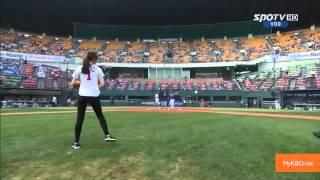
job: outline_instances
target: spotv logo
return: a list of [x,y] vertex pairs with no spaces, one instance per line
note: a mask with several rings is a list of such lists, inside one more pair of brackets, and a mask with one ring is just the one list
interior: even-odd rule
[[288,22],[297,22],[299,18],[299,15],[297,14],[254,14],[254,18],[253,21],[262,22],[265,28],[284,28],[288,27]]
[[261,22],[266,21],[298,21],[298,14],[254,14],[254,18],[253,21],[257,21]]

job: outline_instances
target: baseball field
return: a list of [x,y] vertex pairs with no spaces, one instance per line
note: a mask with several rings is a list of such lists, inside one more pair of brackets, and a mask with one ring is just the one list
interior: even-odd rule
[[320,180],[320,173],[275,173],[275,153],[320,153],[320,140],[312,135],[312,131],[320,130],[320,112],[313,112],[282,110],[264,110],[242,109],[212,108],[180,108],[172,110],[149,107],[131,108],[127,107],[117,108],[105,107],[104,111],[111,134],[117,138],[117,142],[111,143],[104,143],[103,134],[95,115],[89,107],[81,134],[81,150],[72,150],[74,124],[76,115],[76,108],[64,108],[10,109],[1,109],[1,179],[126,179],[175,179],[179,180],[192,179],[215,179],[219,180],[230,179],[242,180],[247,179],[275,179]]

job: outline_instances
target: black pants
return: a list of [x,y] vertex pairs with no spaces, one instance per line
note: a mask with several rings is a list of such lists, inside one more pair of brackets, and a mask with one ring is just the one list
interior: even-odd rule
[[77,112],[77,119],[75,127],[75,142],[79,142],[82,126],[84,120],[86,108],[88,103],[91,104],[92,107],[99,121],[105,135],[109,135],[109,133],[106,121],[104,116],[102,112],[100,101],[99,97],[92,97],[80,96],[78,97]]

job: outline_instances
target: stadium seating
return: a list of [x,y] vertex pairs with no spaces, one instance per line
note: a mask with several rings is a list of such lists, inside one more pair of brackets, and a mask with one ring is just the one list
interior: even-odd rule
[[305,83],[305,79],[302,77],[298,77],[296,80],[295,85],[295,89],[300,90],[305,90],[306,88]]
[[132,91],[136,90],[140,90],[141,83],[139,82],[141,81],[133,80],[129,83],[128,88],[128,90],[132,90]]
[[193,89],[193,84],[191,80],[185,80],[183,83],[184,88],[182,89],[185,90],[193,90],[194,88]]
[[[152,63],[179,63],[202,62],[200,63],[223,61],[232,61],[253,60],[271,53],[272,51],[272,46],[277,46],[281,48],[283,54],[294,52],[300,52],[320,49],[320,28],[313,31],[307,30],[303,30],[298,33],[294,32],[285,33],[278,35],[273,35],[268,38],[263,37],[243,38],[223,40],[219,39],[210,42],[206,41],[195,40],[190,42],[173,42],[169,45],[165,42],[154,42],[150,43],[119,41],[113,41],[107,42],[96,40],[97,41],[89,40],[73,40],[61,37],[42,36],[34,34],[15,32],[8,32],[0,29],[1,46],[4,50],[30,53],[34,53],[54,55],[69,55],[69,50],[73,50],[76,52],[71,54],[77,56],[84,57],[88,51],[97,51],[103,53],[99,53],[99,62]],[[165,55],[168,50],[172,50],[172,59],[167,60]],[[143,53],[150,52],[150,56],[146,58]],[[190,52],[196,52],[196,56],[190,56]]]
[[128,46],[127,56],[125,58],[124,62],[127,63],[143,63],[144,57],[144,51],[145,47],[143,43],[137,42],[132,42],[134,43],[130,43]]
[[102,42],[98,41],[84,40],[82,40],[79,44],[79,49],[77,51],[77,56],[84,58],[87,54],[89,51],[93,51],[97,52],[100,51],[100,50],[102,46]]
[[151,43],[150,46],[149,53],[150,51],[150,56],[148,58],[148,63],[163,63],[163,57],[164,53],[167,48],[165,44],[166,43]]
[[316,77],[316,88],[319,89],[320,89],[320,76]]
[[[146,79],[142,79],[132,76],[122,76],[128,78],[121,78],[113,80],[108,80],[106,84],[106,89],[111,90],[148,90],[161,89],[166,90],[170,89],[175,90],[236,90],[259,91],[267,91],[273,88],[273,72],[256,72],[249,75],[245,75],[237,81],[231,80],[226,80],[222,78],[207,78],[185,79],[164,79],[158,80]],[[19,87],[28,88],[51,89],[63,89],[68,87],[67,80],[67,74],[58,67],[45,65],[38,65],[30,63],[24,64],[24,61],[8,60],[3,60],[0,64],[1,69],[0,74],[2,77],[2,83],[4,87]],[[285,70],[277,69],[276,74],[275,88],[278,90],[302,90],[319,88],[320,74],[320,64],[310,64],[299,64],[292,66]],[[69,73],[69,78],[70,76],[73,73]]]
[[259,90],[264,91],[266,91],[271,90],[271,89],[273,85],[273,80],[271,79],[268,79],[264,80],[261,84],[259,88]]
[[288,79],[284,78],[280,78],[276,80],[276,86],[275,86],[277,90],[287,90],[288,88],[289,83],[288,85]]
[[174,90],[180,90],[180,81],[174,80],[171,85],[171,89]]
[[68,85],[67,79],[65,78],[59,78],[58,81],[58,89],[66,89]]
[[249,59],[252,60],[256,59],[265,55],[269,53],[270,51],[267,43],[264,38],[255,38],[251,39],[247,39],[243,40],[243,44],[242,45],[244,49],[245,49],[249,56]]
[[112,78],[112,80],[108,80],[106,84],[106,89],[109,90],[113,90],[115,86],[115,82],[116,83]]
[[101,49],[103,50],[103,53],[104,54],[99,57],[99,62],[119,62],[120,58],[120,57],[122,53],[121,53],[125,46],[125,42],[121,41],[117,42],[111,41],[112,42],[108,42],[101,46],[105,47]]
[[46,78],[45,85],[45,89],[54,89],[53,86],[53,80],[50,76],[47,80]]
[[229,80],[225,80],[223,81],[224,89],[225,90],[237,90],[234,86],[233,82]]
[[222,84],[222,79],[213,79],[209,81],[209,85],[211,90],[218,90],[222,89],[221,82]]
[[7,60],[5,61],[0,61],[0,71],[2,75],[15,75],[19,74],[19,72],[22,67],[22,63],[20,61],[12,60]]
[[26,64],[25,64],[22,69],[22,73],[21,74],[25,76],[31,76],[33,73],[33,65],[30,63]]
[[220,50],[221,48],[222,56],[223,61],[235,61],[239,60],[239,55],[237,55],[236,50],[234,44],[235,43],[231,40],[218,40],[216,41],[216,45],[217,45]]
[[3,84],[4,87],[16,88],[20,87],[20,83],[22,82],[23,78],[22,76],[3,76],[5,77],[3,81],[4,81]]
[[[320,74],[320,65],[317,63],[300,63],[289,67],[285,70],[280,69],[276,69],[275,78],[276,78],[275,82],[275,86],[276,90],[301,90],[314,89],[318,89],[317,84],[317,79]],[[243,75],[238,78],[238,80],[242,86],[244,90],[253,91],[258,90],[262,91],[266,91],[273,88],[274,79],[273,81],[274,76],[272,72],[265,72],[256,72]]]
[[66,55],[68,52],[72,47],[72,41],[71,39],[63,38],[54,38],[47,46],[46,54],[53,55]]
[[42,48],[46,46],[50,41],[51,40],[50,37],[44,36],[30,35],[32,36],[28,37],[22,36],[19,41],[20,46],[19,50],[21,51],[19,52],[31,53],[42,54]]
[[16,33],[14,33],[3,31],[0,30],[0,40],[1,38],[0,46],[3,50],[12,51],[16,51],[20,50],[18,48],[18,44],[17,40],[18,34]]
[[140,79],[133,79],[128,78],[124,79],[106,80],[106,89],[109,90],[165,90],[172,90],[176,91],[181,90],[191,90],[189,91],[198,90],[202,91],[207,90],[241,90],[236,86],[236,82],[231,80],[223,80],[222,78],[206,79],[192,79],[178,80],[164,79],[160,80]]
[[243,80],[243,82],[242,82],[245,89],[249,91],[255,91],[259,90],[259,87],[261,82],[256,80],[252,80],[247,79]]
[[320,29],[317,29],[313,31],[306,31],[302,32],[302,34],[305,38],[307,41],[307,47],[313,50],[319,50],[320,48]]
[[31,88],[36,89],[37,87],[37,79],[32,77],[28,77],[27,79],[23,80],[20,86],[22,88]]
[[194,41],[193,44],[193,46],[197,54],[197,62],[205,63],[206,62],[212,62],[216,61],[215,56],[210,56],[210,52],[214,51],[210,48],[210,47],[208,42],[206,41]]
[[126,80],[121,79],[117,80],[117,83],[116,90],[126,90],[128,83],[128,81]]
[[205,80],[199,80],[198,83],[198,90],[207,90],[208,88],[207,89],[207,84]]
[[154,90],[155,88],[155,82],[151,80],[147,80],[144,86],[144,90]]
[[[51,89],[64,89],[68,86],[67,83],[67,77],[66,73],[59,68],[54,66],[50,66],[42,64],[43,65],[38,65],[31,63],[25,63],[21,60],[15,60],[5,59],[0,62],[0,74],[3,79],[3,87],[12,87],[19,88],[17,87],[26,88]],[[73,73],[70,72],[69,76]]]
[[190,63],[191,61],[190,53],[190,49],[188,43],[184,42],[177,42],[174,44],[173,51],[174,51],[173,56],[173,63]]
[[167,90],[169,87],[169,82],[166,80],[162,80],[159,82],[159,86],[161,90]]
[[[320,49],[320,28],[314,31],[304,30],[298,33],[291,32],[278,35],[272,35],[267,38],[261,36],[249,38],[207,40],[203,40],[164,42],[142,42],[112,41],[108,42],[96,40],[85,40],[79,41],[61,37],[43,36],[32,34],[28,34],[17,32],[8,32],[0,30],[1,46],[2,50],[55,55],[69,55],[69,50],[74,49],[76,53],[72,55],[84,57],[88,51],[97,51],[99,55],[99,62],[134,63],[202,63],[226,61],[231,61],[254,60],[269,54],[272,52],[272,46],[277,46],[281,48],[283,53],[300,52]],[[285,69],[276,69],[274,82],[274,74],[271,72],[255,72],[249,75],[243,76],[236,81],[219,78],[200,76],[195,79],[171,79],[170,77],[166,79],[141,79],[133,74],[121,76],[117,79],[107,81],[105,88],[108,90],[153,90],[158,89],[169,90],[235,90],[258,91],[267,91],[273,89],[274,85],[276,90],[300,90],[320,88],[320,64],[308,63],[297,63]],[[39,65],[21,60],[17,60],[1,59],[0,64],[1,87],[15,87],[49,89],[62,89],[68,87],[67,74],[58,67],[46,65]],[[172,54],[172,58],[167,58],[169,50]],[[148,51],[150,55],[144,55]]]

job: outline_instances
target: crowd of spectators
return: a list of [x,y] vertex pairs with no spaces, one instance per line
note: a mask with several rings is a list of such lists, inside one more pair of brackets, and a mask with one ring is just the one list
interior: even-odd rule
[[115,79],[107,80],[105,88],[108,90],[135,90],[139,89],[146,90],[186,90],[190,91],[199,90],[240,90],[239,86],[235,80],[226,80],[222,78],[218,78],[202,79],[203,78],[195,79],[157,79],[142,79],[136,78],[138,79],[126,78],[119,78]]
[[320,50],[320,29],[315,29],[314,31],[308,30],[273,35],[265,37],[259,36],[251,38],[243,38],[229,39],[184,41],[176,40],[171,43],[159,41],[136,42],[120,41],[83,40],[34,34],[15,32],[0,31],[0,44],[1,50],[13,51],[29,53],[35,53],[52,55],[75,56],[84,57],[88,51],[94,51],[98,52],[99,58],[99,62],[132,63],[188,63],[193,62],[197,63],[234,61],[253,60],[271,53],[274,47],[279,48],[283,54],[294,52],[298,52],[316,50]]
[[258,91],[256,90],[264,91],[268,91],[273,89],[280,90],[298,90],[315,89],[319,89],[320,85],[320,64],[298,65],[284,69],[281,68],[276,70],[275,76],[272,72],[258,72],[246,74],[241,75],[237,80],[242,84],[244,90],[253,91]]
[[[62,89],[67,87],[66,73],[62,71],[59,67],[51,66],[43,64],[41,65],[28,62],[24,60],[19,60],[1,59],[0,64],[0,73],[1,81],[0,86],[3,87],[19,88],[42,89]],[[70,70],[69,77],[72,72]]]

